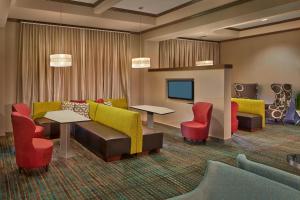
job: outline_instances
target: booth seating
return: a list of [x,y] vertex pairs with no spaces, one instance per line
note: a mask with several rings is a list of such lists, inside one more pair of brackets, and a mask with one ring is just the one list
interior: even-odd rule
[[[94,121],[88,122],[82,122],[76,123],[75,128],[74,139],[95,154],[103,159],[108,162],[112,161],[119,160],[124,156],[129,155],[130,153],[131,142],[130,137],[117,130]],[[147,127],[143,127],[143,140],[142,151],[139,153],[147,154],[151,152],[159,152],[162,147],[163,143],[163,133],[156,131],[152,129],[148,129]]]
[[91,119],[95,121],[76,123],[74,138],[85,147],[106,161],[112,161],[121,159],[125,155],[142,153],[146,154],[152,151],[158,152],[161,147],[162,149],[163,139],[163,133],[151,129],[143,128],[141,124],[140,113],[114,107],[98,104],[95,115]]
[[253,132],[262,129],[262,117],[260,115],[247,113],[238,112],[237,116],[238,120],[238,129],[246,131]]
[[[74,128],[72,133],[75,139],[85,147],[106,161],[112,161],[121,159],[125,154],[147,154],[152,151],[157,152],[162,148],[163,140],[163,135],[161,132],[151,129],[143,128],[139,113],[124,109],[88,101],[89,107],[89,116],[92,121],[74,123]],[[34,103],[34,108],[38,105],[40,113],[44,114],[52,109],[62,109],[54,105],[58,102],[55,102],[51,106],[51,102],[46,102],[45,105],[49,105],[50,110],[46,110],[47,106],[42,106],[42,102],[38,103]],[[43,118],[39,118],[35,121],[46,124],[51,124],[55,127],[56,122]],[[58,132],[60,127],[56,127]],[[51,132],[56,131],[51,128]]]
[[263,100],[244,99],[240,98],[232,98],[232,101],[237,103],[239,105],[237,117],[239,122],[238,128],[241,130],[250,131],[255,131],[261,129],[265,127],[265,104]]
[[[45,128],[44,133],[52,139],[54,139],[59,138],[60,134],[59,123],[57,123],[51,120],[47,119],[43,117],[46,113],[46,112],[53,111],[61,110],[62,104],[62,102],[58,101],[54,101],[50,102],[34,102],[33,105],[33,116],[32,116],[36,124],[37,124],[44,127]],[[128,109],[128,107],[127,100],[123,98],[119,99],[100,99],[104,102],[107,101],[111,102],[112,106],[115,107],[119,108]],[[86,103],[90,103],[90,112],[89,115],[95,115],[95,110],[97,106],[97,104],[96,103],[96,107],[92,105],[91,104],[96,102],[92,100],[72,100],[69,102],[73,102],[82,103],[80,102]],[[99,103],[97,99],[96,101],[98,103]]]

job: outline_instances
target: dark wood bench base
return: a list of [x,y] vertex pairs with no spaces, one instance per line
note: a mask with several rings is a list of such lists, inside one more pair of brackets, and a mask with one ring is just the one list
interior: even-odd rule
[[107,162],[117,161],[123,158],[126,158],[134,156],[147,155],[153,152],[159,152],[162,147],[163,141],[163,134],[152,129],[145,128],[143,132],[143,152],[139,154],[130,155],[130,145],[131,141],[128,136],[116,130],[101,124],[93,121],[87,122],[80,122],[75,124],[75,128],[74,139],[78,141],[82,145],[89,150]]
[[40,119],[36,119],[35,122],[36,124],[44,127],[45,129],[45,135],[49,137],[51,139],[56,139],[60,137],[60,124],[52,120],[45,118],[38,118]]
[[246,113],[239,112],[237,115],[238,120],[239,124],[238,125],[238,129],[241,130],[252,132],[262,129],[262,117],[258,115]]

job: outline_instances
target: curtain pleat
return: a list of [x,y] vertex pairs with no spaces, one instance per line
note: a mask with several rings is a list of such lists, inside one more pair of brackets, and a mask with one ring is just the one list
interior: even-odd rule
[[[18,75],[19,86],[18,91],[18,101],[31,105],[32,102],[41,101],[67,100],[76,99],[118,98],[129,97],[129,75],[131,55],[130,43],[132,35],[128,33],[123,33],[74,28],[39,24],[21,23],[20,40],[20,63]],[[72,67],[64,68],[56,68],[50,67],[50,55],[55,53],[67,53],[72,55]]]
[[159,42],[159,68],[169,68],[190,67],[195,66],[196,61],[205,60],[213,60],[215,64],[219,64],[219,42],[198,41],[194,40],[176,39],[171,39],[173,40],[168,40]]

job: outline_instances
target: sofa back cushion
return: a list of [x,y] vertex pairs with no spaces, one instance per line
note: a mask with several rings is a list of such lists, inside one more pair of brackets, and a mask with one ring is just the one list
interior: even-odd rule
[[247,113],[260,115],[262,118],[262,126],[265,127],[265,104],[264,100],[256,100],[250,99],[236,98],[232,98],[232,101],[237,103],[238,105],[238,111],[241,112]]
[[256,174],[267,178],[272,180],[289,186],[294,188],[298,190],[300,190],[300,176],[294,175],[284,171],[265,165],[248,160],[244,154],[239,154],[237,157],[237,166],[242,169]]
[[110,127],[123,133],[131,138],[131,148],[130,153],[133,154],[142,152],[142,144],[143,140],[142,131],[142,124],[139,112],[135,112],[127,110],[114,107],[108,106],[102,104],[98,104],[98,107],[96,112],[95,121]]
[[111,102],[112,106],[115,107],[124,109],[128,109],[128,104],[126,99],[125,98],[121,98],[119,99],[104,99],[105,102]]
[[98,107],[98,103],[95,102],[91,100],[87,100],[87,102],[89,105],[89,117],[90,119],[95,121],[96,112]]
[[33,105],[33,119],[41,118],[44,117],[45,114],[50,111],[54,111],[61,110],[61,102],[57,101],[52,101],[54,102],[34,102]]

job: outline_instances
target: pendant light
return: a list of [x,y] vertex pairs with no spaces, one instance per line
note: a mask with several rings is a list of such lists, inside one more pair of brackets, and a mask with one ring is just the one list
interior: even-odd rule
[[[139,38],[140,42],[139,51],[139,55],[140,57],[134,58],[132,58],[132,68],[149,68],[150,66],[150,58],[148,57],[141,57],[141,41],[142,43],[141,36],[141,22],[142,24],[141,19],[142,18],[140,15],[140,31],[139,29],[140,34]],[[142,8],[144,7],[139,7],[140,10],[144,9]]]
[[[72,55],[70,54],[60,53],[50,54],[50,67],[71,67],[72,65]],[[62,9],[60,9],[60,20],[62,26]],[[63,40],[64,42],[63,32],[60,37],[61,37],[63,41],[62,40],[61,45],[65,44],[64,43]],[[60,46],[60,51],[62,51],[62,49]]]

